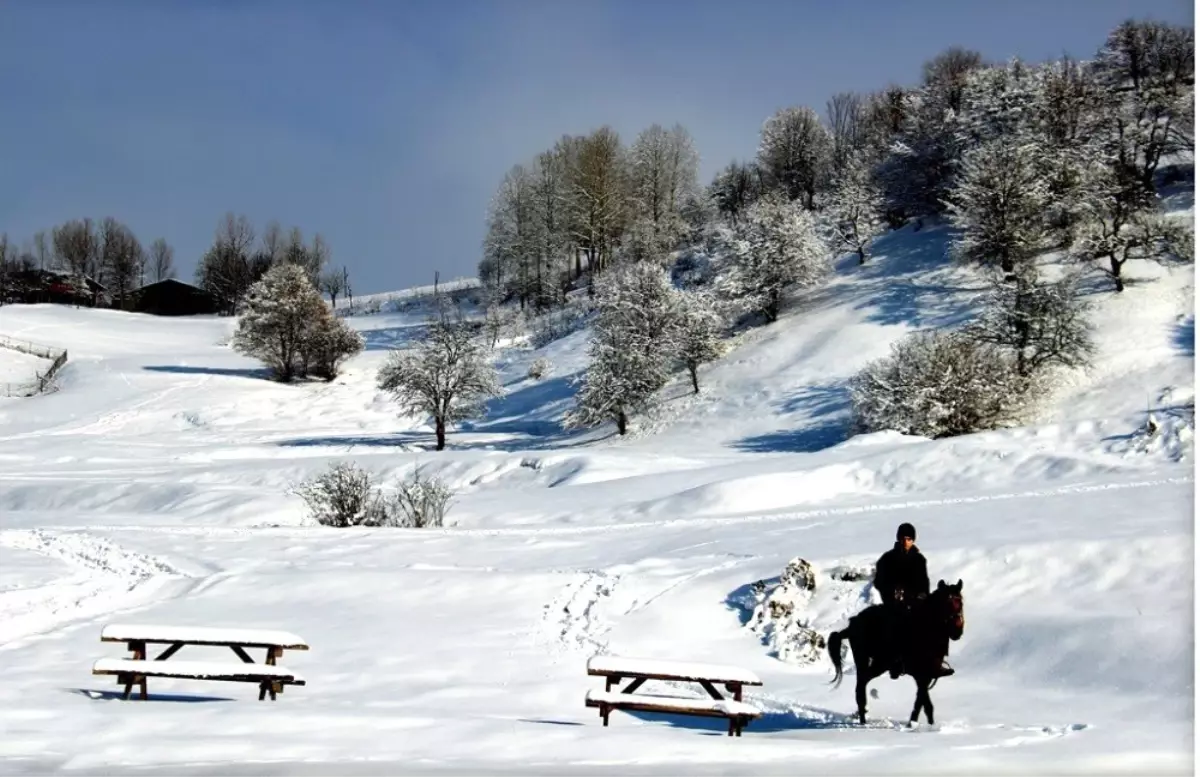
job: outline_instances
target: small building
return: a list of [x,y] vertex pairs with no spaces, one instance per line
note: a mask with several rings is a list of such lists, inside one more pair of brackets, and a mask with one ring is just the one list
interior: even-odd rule
[[154,315],[171,316],[214,314],[218,312],[218,306],[212,294],[201,288],[176,279],[167,279],[142,286],[131,293],[130,310]]

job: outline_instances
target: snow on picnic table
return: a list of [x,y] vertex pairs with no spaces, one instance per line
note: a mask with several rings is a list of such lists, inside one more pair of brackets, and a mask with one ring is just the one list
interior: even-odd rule
[[284,647],[288,649],[307,649],[307,644],[303,638],[285,631],[235,628],[222,628],[141,624],[111,624],[104,627],[101,633],[101,639],[107,641],[126,641],[205,643],[217,645],[268,646]]

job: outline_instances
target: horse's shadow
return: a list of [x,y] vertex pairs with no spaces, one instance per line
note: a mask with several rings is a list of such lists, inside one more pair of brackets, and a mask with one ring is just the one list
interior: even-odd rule
[[[790,710],[764,710],[763,714],[749,723],[743,731],[743,736],[766,733],[805,731],[823,731],[843,729],[862,729],[853,715],[807,705],[802,705]],[[674,727],[696,730],[711,736],[728,736],[728,721],[724,718],[692,716],[669,713],[621,710],[625,714],[632,716],[643,722],[664,724]],[[751,704],[756,703],[752,696],[747,696],[746,701]]]

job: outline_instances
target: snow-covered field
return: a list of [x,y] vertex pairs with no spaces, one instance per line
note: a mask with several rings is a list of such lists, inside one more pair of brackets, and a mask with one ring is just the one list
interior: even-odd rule
[[[703,370],[698,398],[681,381],[627,439],[563,432],[558,424],[586,358],[583,331],[534,352],[513,347],[498,354],[507,393],[484,419],[450,435],[451,450],[435,454],[424,421],[401,417],[373,384],[376,367],[423,322],[420,310],[349,317],[368,345],[332,384],[277,385],[225,345],[234,322],[218,318],[173,319],[45,305],[0,307],[0,333],[70,349],[58,392],[0,406],[0,773],[345,774],[450,773],[1190,773],[1193,765],[1194,269],[1130,264],[1134,283],[1119,297],[1098,284],[1094,298],[1100,352],[1094,370],[1066,378],[1028,426],[939,442],[883,434],[845,439],[846,378],[912,328],[953,324],[971,314],[981,281],[941,259],[944,230],[885,236],[867,266],[846,262],[831,285],[802,297],[777,324],[745,333],[727,357]],[[811,662],[753,623],[758,580],[772,586],[792,558],[803,557],[817,572],[817,590],[795,599],[798,618],[826,635],[869,602],[868,583],[842,580],[841,569],[872,565],[902,521],[914,522],[934,580],[963,580],[968,627],[950,654],[958,673],[933,689],[938,725],[905,729],[914,696],[911,678],[875,680],[868,728],[853,725],[853,678],[835,691],[827,657]],[[150,679],[151,702],[121,702],[113,679],[90,675],[93,660],[124,653],[98,636],[110,622],[279,629],[300,634],[313,648],[282,659],[309,683],[261,704],[252,685]],[[586,658],[599,653],[741,665],[765,681],[745,697],[766,712],[741,738],[726,738],[721,721],[615,712],[607,729],[583,697],[603,682],[585,675]],[[290,486],[341,459],[396,477],[421,462],[461,491],[443,530],[333,529],[313,526]],[[553,365],[540,382],[524,377],[537,355]],[[1159,423],[1155,435],[1140,432],[1150,409]],[[223,658],[188,647],[180,658]]]

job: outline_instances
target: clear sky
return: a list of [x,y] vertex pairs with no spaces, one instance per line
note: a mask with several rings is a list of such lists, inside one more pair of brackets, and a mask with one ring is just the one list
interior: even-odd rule
[[728,160],[754,156],[760,125],[776,108],[805,103],[821,111],[832,93],[916,82],[922,62],[955,43],[980,50],[988,59],[1092,56],[1110,28],[1129,16],[1193,25],[1192,0],[646,0],[607,3],[593,0],[293,0],[286,2],[215,0],[0,0],[0,228],[18,242],[69,218],[114,216],[128,223],[146,244],[162,235],[175,247],[181,277],[189,279],[223,212],[245,213],[259,228],[272,218],[327,237],[335,265],[347,264],[357,293],[391,290],[475,272],[488,201],[505,170],[551,145],[557,137],[612,124],[627,142],[650,123],[682,123],[695,137],[705,182]]

